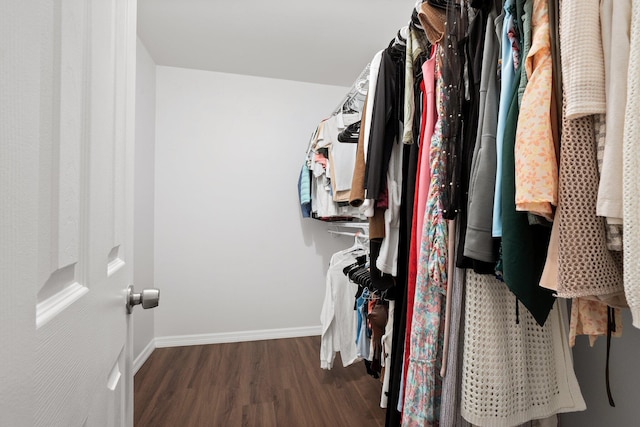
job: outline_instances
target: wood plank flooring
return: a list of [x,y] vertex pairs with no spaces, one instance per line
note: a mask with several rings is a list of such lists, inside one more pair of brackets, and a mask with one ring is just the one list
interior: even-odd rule
[[320,336],[278,340],[156,349],[135,376],[135,398],[134,415],[136,427],[157,427],[252,426],[271,427],[305,426],[333,427],[384,426],[385,411],[379,407],[381,383],[367,375],[361,362],[344,369],[338,355],[333,370],[326,371],[319,368]]

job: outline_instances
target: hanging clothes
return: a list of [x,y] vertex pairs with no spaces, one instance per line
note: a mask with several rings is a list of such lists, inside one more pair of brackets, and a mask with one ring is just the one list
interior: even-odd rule
[[[640,129],[637,123],[637,119],[640,115],[640,53],[637,48],[631,50],[627,94],[627,103],[625,111],[625,122],[623,146],[624,163],[623,176],[623,193],[624,197],[623,212],[625,221],[624,254],[624,285],[627,300],[631,309],[634,327],[640,328],[640,264],[637,257],[640,253],[640,220],[637,215],[640,210],[640,164],[640,150],[638,146],[638,141],[640,137]],[[632,46],[640,46],[640,6],[639,2],[633,2],[632,9],[630,42]]]
[[320,317],[322,326],[320,360],[322,369],[331,369],[337,352],[339,352],[344,366],[348,366],[360,360],[356,344],[358,325],[357,313],[354,309],[355,296],[358,290],[358,286],[348,280],[342,269],[357,262],[354,247],[337,253],[332,256],[327,274],[325,295]]
[[520,314],[518,323],[514,308],[515,298],[503,283],[487,275],[479,275],[468,269],[466,283],[465,322],[462,381],[462,416],[475,426],[510,427],[535,419],[542,419],[558,413],[578,411],[586,409],[574,371],[565,328],[567,318],[565,304],[558,304],[551,312],[545,326],[541,327],[531,314],[523,310]]
[[[366,169],[364,153],[365,137],[363,132],[361,129],[358,140],[354,165],[353,177],[351,185],[350,199],[349,202],[352,207],[360,207],[363,203],[365,199],[365,173]],[[369,108],[369,95],[367,95],[364,103],[361,124],[362,129],[367,126],[367,119]]]
[[330,171],[333,199],[336,202],[348,202],[350,197],[351,184],[352,184],[357,145],[340,142],[338,139],[339,133],[348,126],[360,120],[361,114],[341,114],[341,113],[328,119],[324,123],[324,128],[322,146],[328,147],[329,159],[331,166]]
[[303,218],[310,218],[312,213],[311,202],[311,172],[308,167],[306,163],[301,167],[300,175],[298,181],[298,186],[299,202],[301,207],[301,211]]
[[468,204],[468,216],[464,249],[464,256],[480,261],[493,262],[497,261],[497,248],[492,233],[493,198],[496,176],[496,139],[498,120],[499,94],[500,89],[497,71],[502,23],[502,16],[498,16],[501,7],[501,3],[495,6],[488,15],[486,28],[479,98],[480,96],[479,124],[477,132],[469,185]]
[[516,193],[515,198],[516,210],[530,212],[552,221],[555,207],[558,203],[558,163],[551,122],[552,70],[551,44],[549,18],[548,0],[532,0],[533,13],[531,17],[532,35],[532,45],[524,63],[525,69],[521,75],[521,79],[529,78],[523,94],[517,128],[515,147]]
[[516,71],[520,67],[519,43],[517,36],[517,27],[516,0],[507,0],[504,5],[501,32],[502,65],[501,70],[501,85],[496,136],[496,174],[493,206],[492,237],[502,237],[502,173],[504,134],[507,121],[507,115],[514,93],[514,86],[516,89],[518,84],[514,84]]
[[527,214],[516,210],[515,197],[516,188],[515,177],[515,163],[514,150],[516,135],[516,125],[518,121],[518,110],[517,89],[521,67],[516,72],[513,92],[511,96],[511,103],[507,117],[503,140],[502,164],[502,223],[503,227],[502,242],[503,278],[509,288],[533,315],[540,325],[544,325],[547,317],[555,301],[553,294],[539,285],[546,258],[546,253],[550,236],[550,231],[547,227],[536,225],[530,225]]
[[408,261],[410,248],[411,224],[411,215],[413,211],[413,200],[409,195],[414,193],[415,180],[407,178],[416,176],[418,159],[418,144],[404,145],[403,162],[403,174],[402,197],[403,202],[401,208],[400,236],[398,262],[398,274],[393,291],[395,306],[393,332],[393,351],[391,361],[390,392],[385,426],[400,426],[401,410],[397,410],[398,404],[400,400],[403,362],[404,337],[406,332],[406,316],[407,310],[406,305],[407,293]]
[[373,106],[370,137],[366,160],[367,169],[366,180],[367,199],[378,200],[386,189],[387,171],[393,145],[400,133],[404,110],[400,101],[404,92],[404,72],[405,46],[393,45],[382,52],[380,69]]
[[366,160],[368,157],[368,151],[371,132],[371,128],[373,113],[373,106],[376,100],[375,96],[377,92],[377,84],[379,77],[379,73],[381,65],[383,49],[375,54],[371,61],[370,67],[369,84],[367,95],[369,99],[370,108],[368,110],[365,117],[367,123],[363,125],[364,135],[364,139],[365,143],[364,148],[364,156]]
[[414,305],[417,274],[418,258],[422,244],[422,233],[424,226],[426,203],[430,187],[431,172],[430,153],[431,142],[437,117],[435,91],[435,69],[437,54],[437,42],[441,40],[444,34],[445,24],[445,15],[425,2],[420,5],[419,19],[424,29],[433,28],[429,31],[425,30],[429,41],[432,45],[428,59],[422,65],[423,80],[421,86],[421,90],[423,94],[423,113],[420,131],[420,137],[417,171],[415,178],[414,204],[410,241],[407,294],[406,329],[404,349],[403,378],[405,378],[411,354],[410,337]]
[[[587,115],[606,113],[605,68],[602,47],[602,38],[600,30],[600,0],[563,0],[561,8],[560,27],[563,86],[565,90],[564,97],[566,101],[566,118],[574,119]],[[586,55],[587,50],[591,53]]]
[[[601,35],[597,28],[599,24],[599,2],[590,0],[585,2],[563,1],[561,11],[562,73],[565,84],[564,100],[565,104],[560,161],[559,192],[562,215],[559,219],[559,273],[558,296],[566,298],[595,296],[615,305],[624,305],[622,281],[622,266],[620,254],[611,253],[607,248],[604,218],[596,216],[598,184],[597,147],[594,119],[606,111],[604,68]],[[578,52],[588,46],[595,51],[591,55],[582,55]]]
[[384,370],[382,391],[380,401],[380,408],[387,408],[388,404],[391,380],[391,370],[392,362],[391,364],[393,349],[393,331],[395,311],[395,301],[389,301],[388,306],[388,315],[384,334],[381,339],[382,343],[383,364]]
[[387,183],[387,207],[384,213],[385,236],[380,247],[379,253],[376,259],[376,266],[382,273],[397,277],[397,268],[400,220],[400,214],[402,183],[402,166],[404,145],[396,140],[393,145],[388,164],[386,181]]
[[[337,141],[338,117],[333,117],[320,123],[309,144],[305,161],[305,165],[311,172],[311,217],[323,220],[330,221],[358,218],[363,218],[359,211],[348,204],[349,190],[339,192],[335,184],[338,179],[332,170],[337,167],[344,176],[353,172],[353,164],[345,168],[345,162],[332,162],[330,153],[333,144],[342,144]],[[350,148],[345,153],[352,151],[351,157],[355,155],[355,147],[349,143]],[[341,177],[341,185],[346,186],[348,179]],[[309,209],[302,204],[305,195],[301,193],[301,204],[304,209]],[[348,119],[355,121],[357,115],[352,115]],[[300,179],[301,187],[304,178],[304,174]],[[344,128],[344,121],[340,123]]]
[[[627,85],[629,64],[632,0],[605,0],[600,3],[601,13],[600,18],[604,60],[604,77],[606,101],[606,136],[602,158],[602,170],[599,183],[597,205],[597,215],[606,217],[609,225],[621,225],[623,217],[623,135],[625,119],[625,110],[627,98]],[[615,250],[621,250],[621,243],[615,245]]]
[[[457,138],[462,145],[458,150],[459,154],[457,173],[452,178],[454,192],[451,200],[454,204],[449,208],[454,210],[458,228],[466,230],[468,226],[468,208],[473,159],[475,151],[480,120],[481,101],[480,90],[482,76],[483,48],[485,41],[488,14],[491,9],[491,5],[479,1],[471,2],[468,8],[469,22],[466,36],[459,43],[459,55],[465,57],[464,66],[465,87],[461,115],[462,120],[461,133]],[[464,255],[466,233],[457,233],[455,252],[455,265],[460,268],[472,268],[479,273],[490,274],[494,273],[494,263],[469,258]],[[457,19],[456,14],[448,14],[448,21]],[[448,29],[457,27],[453,24],[448,24]],[[501,4],[495,7],[500,8]]]
[[423,122],[419,152],[418,172],[416,178],[412,224],[411,243],[409,261],[409,273],[407,293],[407,321],[404,354],[404,377],[408,368],[411,352],[411,344],[410,334],[413,318],[418,262],[418,258],[422,244],[422,232],[424,228],[425,209],[430,186],[431,165],[429,160],[431,141],[437,116],[435,106],[436,102],[435,95],[435,69],[437,45],[433,46],[430,58],[423,65],[423,83],[422,87],[424,95]]
[[427,46],[424,33],[421,36],[418,31],[423,32],[411,26],[410,25],[407,40],[405,64],[404,103],[404,119],[402,137],[403,144],[412,144],[415,138],[414,131],[414,121],[416,109],[415,98],[415,67],[420,66],[419,59],[425,53],[424,50]]
[[596,216],[595,210],[598,184],[596,157],[596,146],[594,138],[593,115],[573,120],[565,118],[563,126],[559,186],[561,210],[559,220],[559,275],[558,296],[564,298],[585,297],[594,296],[617,299],[623,296],[621,255],[608,250],[606,243],[605,226],[604,218]]
[[[373,357],[371,350],[371,337],[367,322],[368,308],[368,300],[370,296],[369,290],[365,288],[360,296],[356,299],[357,323],[357,330],[355,344],[356,342],[356,353],[358,358],[370,362]],[[366,364],[367,371],[370,373],[370,364]]]
[[[374,57],[357,142],[345,158],[356,167],[342,184],[337,151],[322,142],[331,139],[333,121],[323,122],[315,139],[315,159],[300,176],[298,188],[302,205],[306,177],[310,177],[311,202],[326,209],[330,201],[344,203],[346,187],[350,184],[348,202],[370,220],[370,261],[366,282],[392,302],[387,313],[367,288],[355,303],[355,342],[344,346],[347,359],[366,360],[368,373],[384,382],[379,404],[387,407],[386,426],[476,426],[557,425],[556,414],[586,409],[573,370],[570,348],[578,334],[588,335],[592,341],[616,327],[611,336],[621,335],[620,311],[609,308],[625,306],[625,297],[637,298],[629,304],[640,307],[631,255],[610,249],[637,249],[625,240],[614,217],[598,212],[602,188],[613,184],[616,156],[624,155],[623,193],[634,200],[638,166],[631,119],[640,113],[634,110],[639,86],[633,79],[634,51],[628,56],[628,82],[618,85],[608,79],[625,59],[624,51],[615,58],[603,56],[602,43],[609,45],[628,27],[604,30],[630,9],[628,46],[640,32],[630,0],[618,5],[608,0],[523,0],[459,1],[431,0],[417,3],[409,27],[402,29],[388,48]],[[640,210],[633,200],[624,204],[625,233],[636,233],[630,211]],[[604,111],[620,111],[623,105],[627,118],[607,121]],[[618,141],[609,144],[608,127],[623,123],[624,133],[617,126]],[[566,305],[559,297],[575,297],[569,323]],[[624,92],[628,101],[609,106],[610,99]],[[629,264],[631,275],[622,276],[622,256]],[[437,46],[428,59],[425,39]],[[343,347],[343,343],[331,341],[323,350]],[[618,143],[618,153],[607,155]],[[583,53],[593,47],[592,57]],[[325,197],[314,203],[315,194]]]
[[[442,129],[444,117],[444,98],[442,74],[436,69],[437,80],[436,93],[438,117],[430,148],[431,176],[418,269],[411,334],[411,356],[405,380],[404,403],[402,426],[433,425],[439,419],[441,379],[439,375],[441,360],[438,359],[443,342],[444,297],[446,293],[447,273],[447,225],[442,213],[441,189],[444,182],[444,163],[446,156],[442,149]],[[442,54],[442,48],[439,48],[438,56]]]
[[450,297],[452,310],[450,316],[449,329],[444,332],[449,334],[449,349],[446,362],[447,366],[446,375],[443,380],[441,403],[440,424],[441,427],[461,427],[468,423],[462,418],[460,405],[461,401],[462,369],[462,354],[464,347],[464,318],[466,269],[456,268],[453,274],[453,279],[451,283]]
[[442,149],[446,156],[443,185],[441,196],[443,207],[443,215],[445,219],[455,219],[461,207],[461,182],[464,159],[463,150],[463,132],[468,116],[464,114],[468,96],[467,89],[471,83],[470,74],[472,70],[466,62],[466,45],[468,40],[466,35],[468,14],[466,3],[449,3],[446,8],[446,27],[445,40],[441,45],[443,52],[440,59],[442,63],[441,69],[444,85],[444,111],[442,145]]
[[[524,60],[527,58],[532,47],[533,17],[533,8],[534,10],[533,0],[525,0],[522,6],[521,25],[522,30],[521,39],[521,56]],[[518,91],[518,104],[521,109],[522,106],[522,100],[528,84],[531,72],[521,73]],[[546,0],[547,6],[548,4],[548,0]]]
[[[607,124],[606,115],[595,115],[594,118],[595,136],[597,143],[597,163],[600,183],[603,179],[607,179],[603,176],[604,164],[604,155],[606,148],[606,132]],[[608,217],[606,220],[606,224],[605,229],[607,245],[608,249],[614,251],[622,251],[623,247],[623,233],[622,224],[615,223],[618,222]]]
[[[610,336],[618,337],[622,335],[623,326],[620,308],[614,308],[615,330],[611,332],[609,323],[610,315],[610,307],[601,301],[588,299],[593,297],[573,298],[572,304],[569,341],[573,347],[577,335],[587,335],[591,346],[593,346],[598,336]],[[601,174],[606,132],[605,115],[594,115],[595,137],[597,141],[598,153],[598,172]],[[605,231],[607,246],[611,251],[611,245],[622,246],[622,241],[613,242],[619,226],[607,224],[605,220]],[[554,247],[549,249],[559,251],[559,228],[555,222],[552,234],[556,232],[558,241],[554,243]],[[556,270],[559,277],[559,265]],[[556,282],[555,290],[559,289]],[[560,255],[553,254],[556,258]]]
[[[569,341],[569,346],[574,347],[577,335],[588,335],[590,347],[593,347],[596,341],[599,336],[606,336],[609,332],[608,318],[609,310],[609,306],[602,302],[580,298],[572,299]],[[615,323],[615,331],[611,331],[611,336],[617,337],[621,337],[623,329],[622,314],[620,309],[614,309]]]
[[539,225],[530,225],[526,214],[515,210],[514,196],[515,192],[515,181],[513,177],[513,157],[512,153],[513,145],[514,129],[508,127],[506,131],[510,134],[505,138],[505,146],[503,184],[503,224],[509,225],[503,229],[502,248],[502,264],[504,281],[524,305],[534,316],[541,326],[543,325],[555,301],[554,295],[546,289],[539,286],[546,258],[550,235],[550,231],[547,227]]

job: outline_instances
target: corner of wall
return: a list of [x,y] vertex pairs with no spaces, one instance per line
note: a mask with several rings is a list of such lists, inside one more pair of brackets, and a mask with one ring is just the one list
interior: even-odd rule
[[[154,220],[155,166],[156,64],[139,37],[136,52],[136,103],[134,185],[135,200],[134,205],[134,283],[137,289],[154,287]],[[136,371],[155,347],[155,316],[153,310],[136,309],[132,315],[133,327],[133,352],[135,360],[134,367]]]
[[135,375],[144,364],[150,356],[157,346],[156,345],[156,341],[154,337],[134,359],[133,366],[133,375]]

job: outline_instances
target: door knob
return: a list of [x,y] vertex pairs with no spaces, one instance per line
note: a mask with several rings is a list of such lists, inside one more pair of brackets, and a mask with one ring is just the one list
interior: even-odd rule
[[130,314],[132,311],[134,306],[140,305],[145,309],[153,308],[158,306],[159,300],[160,290],[155,288],[143,289],[140,293],[136,293],[135,294],[133,284],[128,287],[127,301],[126,302],[127,312]]

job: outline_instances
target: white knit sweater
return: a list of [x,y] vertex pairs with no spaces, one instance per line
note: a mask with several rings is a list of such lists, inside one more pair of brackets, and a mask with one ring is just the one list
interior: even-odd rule
[[560,28],[562,72],[566,103],[566,115],[569,120],[592,114],[604,114],[606,110],[605,77],[604,57],[600,29],[600,0],[563,0],[561,7],[561,24]]
[[622,168],[623,156],[623,135],[626,99],[629,58],[630,49],[629,42],[631,6],[632,0],[603,0],[601,6],[602,39],[604,48],[606,92],[607,101],[606,110],[606,132],[604,152],[597,201],[597,214],[608,218],[608,224],[622,224],[623,212]]
[[624,233],[624,284],[627,301],[631,310],[634,326],[640,329],[640,125],[637,120],[640,115],[640,49],[636,48],[640,46],[640,2],[633,2],[632,9],[630,44],[631,47],[628,72],[627,97],[623,143],[623,197]]

